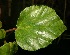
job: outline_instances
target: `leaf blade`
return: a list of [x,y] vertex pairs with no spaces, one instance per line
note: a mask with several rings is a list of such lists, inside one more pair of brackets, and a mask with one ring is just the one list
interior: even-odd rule
[[31,51],[35,51],[41,48],[45,48],[46,47],[50,44],[51,44],[53,40],[60,36],[66,29],[66,27],[63,23],[59,16],[56,14],[55,10],[47,6],[42,6],[44,5],[40,6],[33,6],[35,5],[28,7],[23,10],[20,14],[20,16],[17,22],[17,28],[15,32],[16,40],[18,45],[23,49]]

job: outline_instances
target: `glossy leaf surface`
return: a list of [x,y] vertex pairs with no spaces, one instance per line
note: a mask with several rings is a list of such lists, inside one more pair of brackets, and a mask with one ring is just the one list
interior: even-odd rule
[[33,51],[38,50],[38,49],[47,47],[48,45],[52,43],[52,41],[58,37],[66,30],[66,26],[64,25],[62,20],[60,18],[56,13],[55,10],[47,6],[42,6],[44,5],[40,6],[36,6],[32,5],[34,6],[26,7],[22,12],[21,10],[20,16],[17,22],[17,28],[15,32],[16,39],[17,43],[21,48],[26,50]]

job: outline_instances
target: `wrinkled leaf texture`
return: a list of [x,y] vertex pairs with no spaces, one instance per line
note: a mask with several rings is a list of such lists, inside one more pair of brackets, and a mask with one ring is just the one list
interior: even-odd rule
[[56,13],[55,10],[47,6],[41,5],[42,6],[32,5],[34,6],[27,7],[22,11],[21,12],[17,22],[17,28],[15,32],[16,40],[17,43],[22,49],[30,51],[35,51],[41,48],[45,48],[46,47],[50,44],[51,44],[53,40],[60,36],[66,29],[66,27],[63,22],[60,18]]

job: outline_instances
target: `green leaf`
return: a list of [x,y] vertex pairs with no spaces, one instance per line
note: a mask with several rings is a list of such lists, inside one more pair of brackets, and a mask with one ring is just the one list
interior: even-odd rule
[[60,18],[56,13],[55,10],[47,6],[41,5],[43,6],[36,6],[32,5],[34,6],[27,7],[22,11],[21,12],[17,22],[17,28],[15,32],[16,40],[17,44],[23,49],[25,50],[32,51],[38,50],[38,49],[47,47],[48,45],[52,43],[52,41],[61,35],[66,29],[66,27],[63,22]]
[[[4,29],[0,29],[0,34],[0,39],[5,38],[6,33]],[[2,27],[2,22],[0,20],[0,28]]]
[[0,55],[13,55],[17,50],[18,49],[17,46],[16,42],[12,42],[14,43],[10,42],[8,43],[7,43],[0,47]]
[[0,39],[5,38],[6,34],[5,30],[4,29],[0,29]]

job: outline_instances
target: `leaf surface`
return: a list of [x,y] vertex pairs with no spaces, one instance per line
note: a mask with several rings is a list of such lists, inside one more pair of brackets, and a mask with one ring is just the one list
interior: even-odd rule
[[0,29],[0,39],[5,38],[6,34],[5,30],[4,29]]
[[14,43],[10,42],[8,43],[7,43],[0,47],[0,55],[13,55],[17,50],[18,49],[17,46],[16,42],[12,42]]
[[38,49],[47,47],[48,45],[52,43],[52,41],[58,37],[66,30],[66,26],[64,25],[62,20],[60,18],[56,13],[55,10],[47,6],[42,6],[44,5],[40,6],[36,6],[32,5],[34,6],[27,7],[22,11],[21,12],[17,22],[17,28],[15,32],[16,39],[17,43],[21,48],[25,50],[32,51],[38,50]]
[[0,39],[5,38],[6,33],[4,29],[1,29],[2,25],[2,22],[0,20]]

